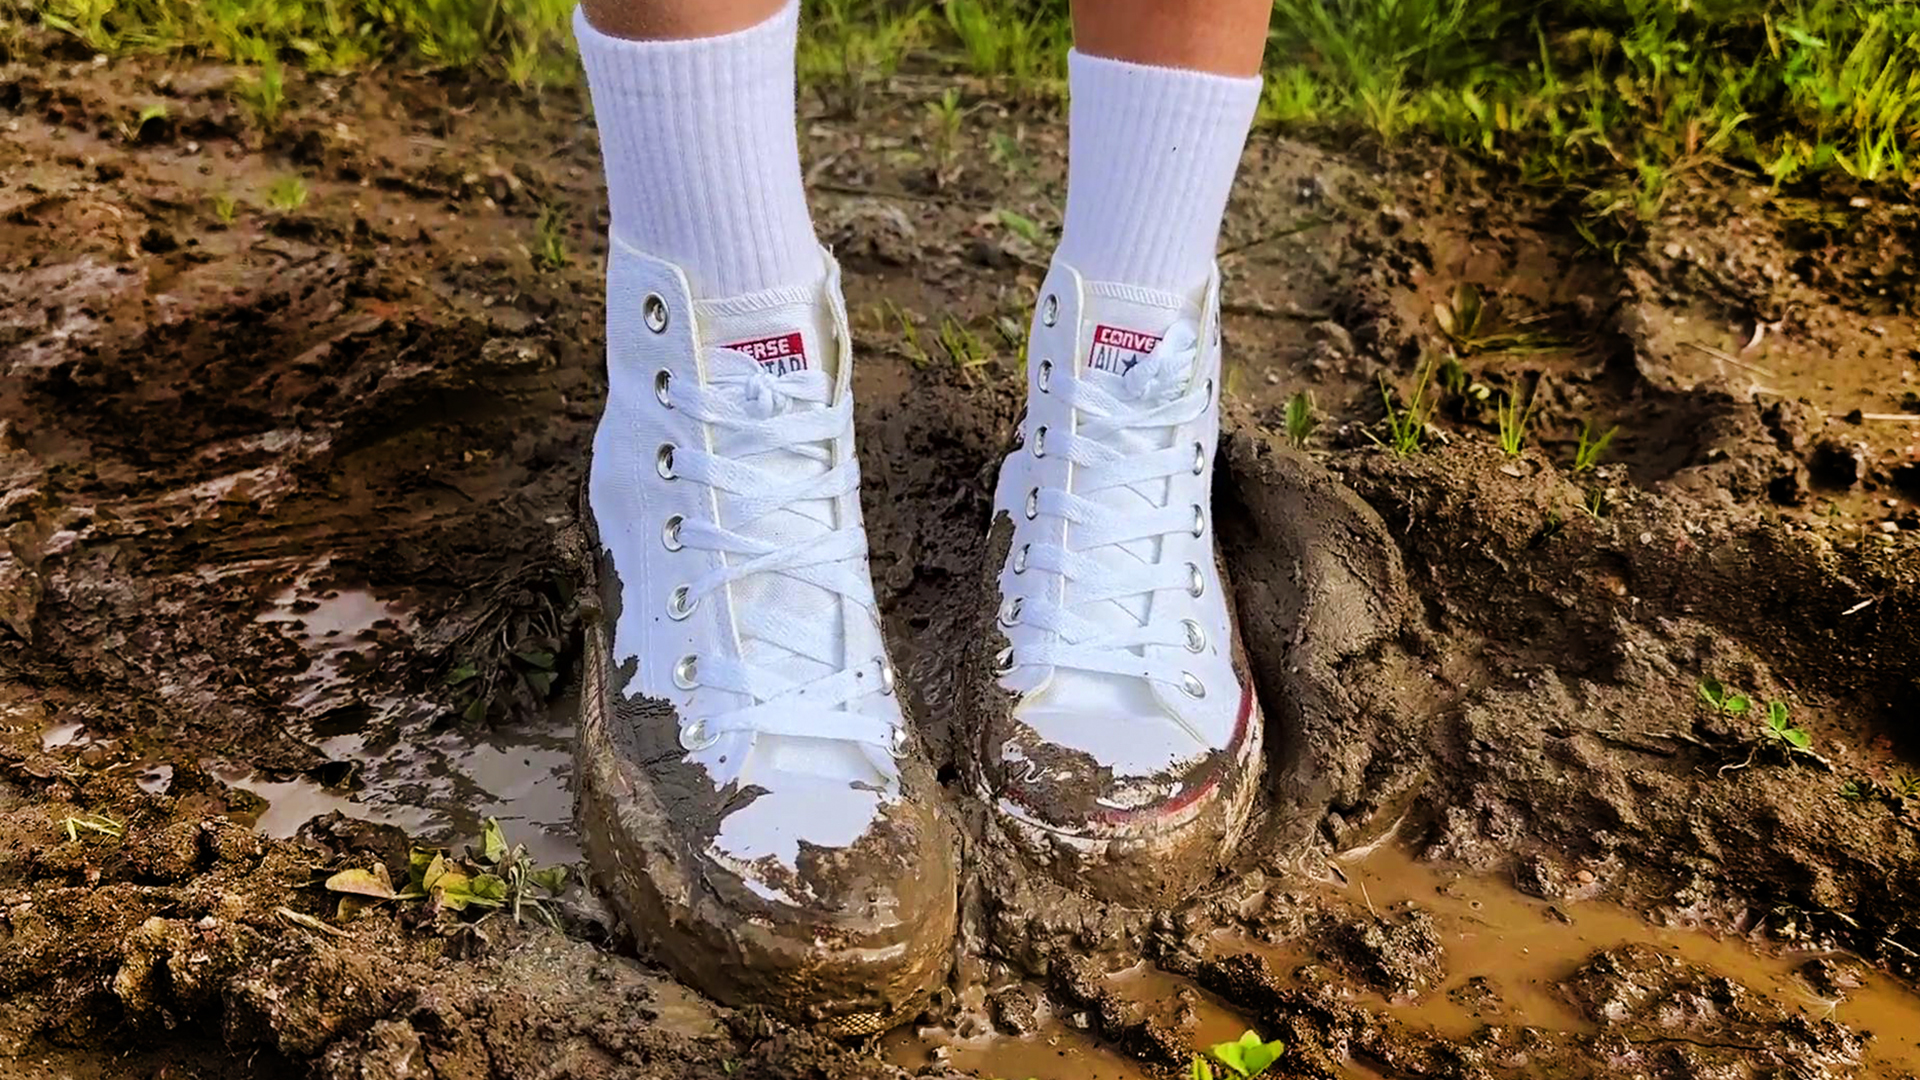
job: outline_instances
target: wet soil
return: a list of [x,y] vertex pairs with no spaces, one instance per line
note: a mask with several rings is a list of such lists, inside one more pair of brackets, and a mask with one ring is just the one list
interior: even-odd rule
[[[1842,185],[1771,193],[1715,171],[1682,178],[1662,220],[1606,252],[1584,242],[1565,207],[1432,151],[1254,138],[1225,233],[1230,417],[1215,508],[1270,737],[1269,790],[1242,864],[1177,913],[1105,909],[1029,875],[977,827],[964,851],[966,924],[953,986],[917,1023],[869,1044],[841,1045],[755,1013],[711,1008],[638,956],[587,888],[559,903],[559,928],[388,905],[343,922],[317,879],[378,861],[403,878],[409,845],[460,846],[493,814],[543,862],[575,857],[565,783],[574,616],[554,536],[570,518],[600,397],[602,190],[581,93],[526,97],[393,71],[331,80],[289,75],[289,111],[264,134],[231,103],[228,70],[147,56],[105,62],[30,31],[0,60],[0,994],[0,1074],[26,1076],[599,1076],[1152,1075],[1245,1025],[1288,1041],[1285,1076],[1920,1076],[1920,800],[1900,783],[1920,765],[1920,416],[1915,291],[1920,215],[1900,196]],[[1047,252],[997,211],[1056,227],[1064,160],[1060,113],[963,82],[967,122],[950,145],[927,125],[924,102],[949,81],[910,76],[855,103],[831,87],[806,95],[809,173],[823,235],[842,256],[862,347],[855,385],[874,569],[897,658],[963,817],[969,702],[980,675],[990,477],[1018,407],[1017,343]],[[1410,391],[1421,354],[1457,357],[1422,453],[1402,460],[1372,444],[1383,380]],[[1703,706],[1694,687],[1707,676],[1789,706],[1813,753],[1768,746],[1756,719]],[[1493,411],[1502,389],[1538,402],[1527,450],[1502,456]],[[1286,398],[1308,390],[1321,419],[1302,449],[1280,431]],[[564,214],[566,264],[535,258],[545,209]],[[1597,469],[1574,471],[1580,431],[1620,430]],[[306,203],[274,210],[263,191],[286,173],[304,178]],[[170,113],[130,138],[121,125],[155,100]],[[121,836],[68,825],[107,817]]]

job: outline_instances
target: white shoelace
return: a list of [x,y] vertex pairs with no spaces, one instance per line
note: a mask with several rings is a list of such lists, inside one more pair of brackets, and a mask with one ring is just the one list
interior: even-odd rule
[[[737,658],[701,654],[676,666],[675,679],[688,689],[697,684],[746,695],[754,704],[690,720],[682,727],[682,743],[699,750],[732,733],[828,739],[855,742],[882,777],[894,778],[904,733],[887,720],[848,707],[873,692],[892,693],[892,673],[883,657],[875,599],[865,566],[866,534],[859,524],[833,528],[822,521],[815,536],[781,543],[741,533],[756,521],[808,501],[837,499],[859,489],[859,465],[852,459],[798,480],[739,459],[780,450],[828,463],[833,441],[852,436],[852,401],[833,403],[833,384],[817,369],[774,376],[740,353],[714,347],[707,354],[708,385],[670,387],[673,406],[712,426],[716,452],[678,446],[669,461],[677,481],[703,484],[728,495],[729,528],[695,518],[683,521],[672,534],[685,547],[723,553],[736,559],[689,582],[673,595],[683,611],[707,596],[756,575],[780,575],[833,594],[820,625],[809,626],[809,611],[747,604],[735,608],[738,635],[812,662],[831,673],[806,680]],[[870,622],[874,655],[849,664],[831,626],[843,598]]]
[[[1078,415],[1077,432],[1036,429],[1023,452],[1065,457],[1074,464],[1072,490],[1042,486],[1028,493],[1021,513],[1066,519],[1073,551],[1052,542],[1025,545],[1013,554],[1017,573],[1054,572],[1066,577],[1071,606],[1044,598],[1009,601],[1000,618],[1054,632],[1053,638],[1015,646],[1001,652],[1002,683],[1018,693],[1035,688],[1048,666],[1146,678],[1180,686],[1192,676],[1144,663],[1141,650],[1147,646],[1193,646],[1196,625],[1151,603],[1155,594],[1176,589],[1194,596],[1200,568],[1180,561],[1096,557],[1098,549],[1198,530],[1206,508],[1171,494],[1156,495],[1157,482],[1204,471],[1203,447],[1168,436],[1207,412],[1212,386],[1190,384],[1198,354],[1197,329],[1184,319],[1168,329],[1158,346],[1123,375],[1117,393],[1088,377],[1072,380],[1055,390]],[[1132,489],[1154,508],[1122,511],[1087,496],[1120,486]],[[1144,597],[1150,619],[1127,618],[1124,601]],[[1172,443],[1154,450],[1141,450],[1141,436]],[[1098,620],[1081,612],[1100,604]]]

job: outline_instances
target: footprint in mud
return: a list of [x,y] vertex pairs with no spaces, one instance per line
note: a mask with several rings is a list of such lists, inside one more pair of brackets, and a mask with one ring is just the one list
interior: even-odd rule
[[[1239,859],[1203,897],[1177,913],[1142,913],[1099,904],[1028,871],[969,812],[969,953],[944,1015],[884,1040],[888,1060],[913,1068],[934,1060],[981,1075],[1143,1076],[1249,1028],[1289,1038],[1300,1075],[1355,1077],[1421,1075],[1456,1047],[1481,1046],[1490,1063],[1597,1078],[1606,1048],[1646,1041],[1645,1053],[1699,1064],[1767,1061],[1919,1073],[1920,997],[1846,958],[1840,943],[1758,939],[1750,916],[1703,929],[1662,928],[1608,897],[1632,900],[1669,872],[1656,858],[1555,837],[1553,824],[1475,861],[1492,870],[1527,852],[1526,897],[1505,882],[1412,859],[1403,843],[1445,851],[1451,836],[1503,827],[1501,821],[1459,817],[1488,801],[1489,779],[1527,793],[1564,782],[1537,765],[1522,783],[1469,764],[1490,747],[1519,740],[1522,760],[1545,734],[1533,715],[1501,713],[1505,690],[1480,627],[1463,626],[1415,600],[1393,530],[1339,478],[1242,420],[1226,443],[1218,514],[1252,672],[1274,727],[1268,800]],[[1802,969],[1832,956],[1860,971],[1850,994],[1829,995],[1810,986]],[[1496,552],[1533,550],[1499,518],[1477,528]],[[1701,1009],[1687,1002],[1705,985],[1741,1004]],[[1602,759],[1591,767],[1604,789],[1618,764]],[[1574,584],[1599,584],[1584,567],[1568,572]],[[1641,708],[1659,715],[1666,698],[1651,695]],[[1477,478],[1465,474],[1449,485],[1470,492]],[[1463,736],[1462,716],[1480,716]]]

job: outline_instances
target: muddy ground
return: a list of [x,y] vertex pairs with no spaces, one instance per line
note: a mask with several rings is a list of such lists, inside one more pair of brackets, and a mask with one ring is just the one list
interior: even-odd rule
[[[1507,881],[1568,924],[1622,904],[1646,926],[1702,928],[1770,957],[1815,955],[1804,989],[1835,1002],[1868,977],[1911,988],[1920,971],[1920,796],[1900,783],[1920,762],[1920,425],[1919,216],[1907,198],[1835,182],[1775,193],[1727,169],[1681,176],[1660,220],[1599,251],[1571,227],[1572,209],[1433,151],[1340,141],[1340,150],[1263,134],[1252,140],[1225,236],[1230,421],[1216,503],[1275,757],[1264,820],[1241,865],[1182,913],[1107,911],[1022,876],[976,826],[967,846],[963,962],[925,1027],[1013,1035],[1044,1021],[1143,1070],[1181,1067],[1203,1002],[1289,1041],[1284,1076],[1896,1077],[1920,1074],[1920,1006],[1872,1026],[1642,942],[1582,949],[1550,987],[1563,1023],[1542,1024],[1496,976],[1445,991],[1475,1022],[1424,1026],[1384,1006],[1433,998],[1468,965],[1417,896],[1390,904],[1325,886],[1345,873],[1329,856],[1380,841]],[[570,515],[600,397],[602,206],[594,137],[578,91],[527,99],[428,76],[289,77],[290,110],[264,132],[232,103],[230,70],[156,58],[94,59],[65,38],[27,33],[0,74],[0,999],[0,1074],[12,1076],[636,1077],[889,1075],[873,1045],[840,1046],[752,1013],[715,1011],[652,970],[584,889],[557,904],[561,929],[388,905],[341,923],[319,877],[379,861],[404,878],[408,846],[464,844],[494,791],[403,767],[413,746],[480,745],[512,729],[499,774],[556,803],[573,612],[552,536]],[[873,565],[900,663],[964,821],[968,701],[978,683],[990,476],[1017,410],[1017,345],[1048,246],[999,211],[1055,226],[1064,165],[1061,114],[970,83],[958,139],[934,131],[923,103],[948,81],[918,76],[852,98],[831,86],[804,95],[809,172],[823,236],[841,253],[862,348],[855,382]],[[1421,355],[1457,355],[1423,453],[1400,459],[1374,445],[1381,376],[1410,392]],[[1708,676],[1789,708],[1813,753],[1765,746],[1759,721],[1703,706],[1695,686]],[[1497,391],[1538,389],[1533,436],[1517,458],[1495,445]],[[1285,400],[1309,389],[1322,419],[1302,450],[1280,433]],[[1598,469],[1573,471],[1581,426],[1620,431]],[[522,835],[558,860],[573,850],[551,808]],[[564,215],[565,265],[540,258],[542,211]],[[304,205],[273,209],[264,192],[288,173],[304,179]],[[1146,960],[1151,992],[1102,978]],[[1074,1056],[1054,1076],[1096,1072]]]

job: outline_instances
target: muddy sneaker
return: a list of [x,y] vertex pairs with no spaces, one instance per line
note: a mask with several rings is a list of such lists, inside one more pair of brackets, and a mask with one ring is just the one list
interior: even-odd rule
[[999,625],[1009,645],[998,655],[995,675],[1010,697],[987,717],[982,746],[983,779],[1004,830],[1062,880],[1118,902],[1150,907],[1173,903],[1214,875],[1242,834],[1257,786],[1262,729],[1216,562],[1209,511],[1213,460],[1219,427],[1217,276],[1200,303],[1129,287],[1087,282],[1058,261],[1044,284],[1030,339],[1027,407],[1017,448],[1003,464],[996,493],[995,524],[1012,529],[1000,585]]
[[686,980],[726,1004],[762,1004],[845,1035],[878,1030],[914,1012],[945,971],[954,934],[955,892],[951,829],[936,809],[935,784],[896,697],[871,588],[853,442],[850,349],[837,269],[825,252],[821,286],[694,304],[679,270],[615,242],[609,263],[609,399],[595,442],[588,496],[600,617],[589,621],[578,766],[580,819],[589,856],[631,928]]

